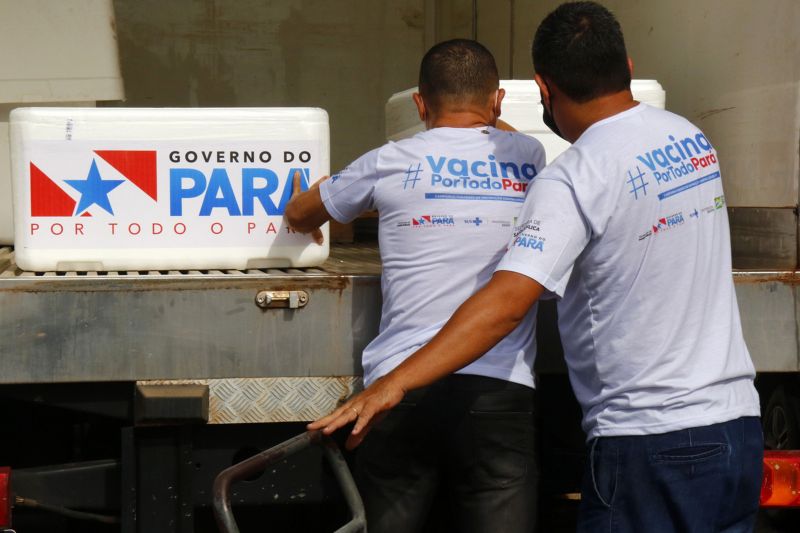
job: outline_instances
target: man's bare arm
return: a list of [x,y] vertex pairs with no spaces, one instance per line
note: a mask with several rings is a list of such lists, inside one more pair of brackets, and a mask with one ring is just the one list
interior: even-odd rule
[[394,407],[403,397],[407,391],[427,385],[467,365],[480,357],[506,336],[524,320],[526,314],[544,291],[542,285],[527,276],[507,271],[498,271],[487,284],[461,305],[447,323],[431,341],[407,359],[393,371],[378,380],[360,394],[352,398],[329,415],[308,425],[309,430],[322,429],[325,434],[329,434],[341,427],[355,421],[355,425],[347,441],[347,447],[352,448],[358,445],[369,431],[377,415]]
[[284,215],[290,227],[302,233],[310,233],[317,244],[322,244],[323,237],[320,226],[332,218],[325,207],[320,194],[319,185],[329,177],[326,176],[316,182],[306,191],[301,191],[301,173],[297,170],[293,177],[293,194],[285,209]]

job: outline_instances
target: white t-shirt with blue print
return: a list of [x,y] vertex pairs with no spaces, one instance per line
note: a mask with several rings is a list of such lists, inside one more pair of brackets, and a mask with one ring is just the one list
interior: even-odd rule
[[583,427],[589,438],[600,436],[653,434],[707,425],[759,414],[758,396],[753,384],[754,368],[743,339],[732,277],[729,227],[717,154],[705,135],[683,117],[641,104],[590,126],[576,142],[540,174],[532,185],[508,251],[497,269],[518,272],[536,280],[559,297],[559,325],[572,385],[584,413]]
[[[436,128],[397,142],[391,142],[364,155],[320,186],[321,197],[328,212],[337,221],[347,223],[366,210],[376,209],[379,214],[379,242],[383,266],[382,279],[383,305],[379,335],[365,348],[362,359],[365,383],[370,383],[389,372],[436,334],[462,302],[488,281],[506,248],[529,185],[545,164],[545,153],[540,142],[525,135],[484,127],[480,128]],[[462,369],[460,373],[493,377],[533,387],[532,367],[535,354],[535,309],[532,309],[520,326],[479,360]]]

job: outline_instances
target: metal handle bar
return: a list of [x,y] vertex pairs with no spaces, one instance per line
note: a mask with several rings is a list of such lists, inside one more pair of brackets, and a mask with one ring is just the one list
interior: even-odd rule
[[325,456],[331,466],[352,516],[352,520],[333,533],[347,533],[366,532],[366,523],[363,503],[347,465],[340,451],[334,442],[319,431],[303,433],[255,455],[220,472],[215,479],[213,486],[213,504],[215,517],[221,533],[239,533],[230,502],[230,488],[233,483],[246,478],[289,456],[297,453],[313,445],[321,445]]

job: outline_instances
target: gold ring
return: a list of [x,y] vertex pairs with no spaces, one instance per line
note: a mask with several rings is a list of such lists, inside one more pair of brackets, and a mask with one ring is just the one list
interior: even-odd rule
[[359,411],[356,409],[352,407],[350,409],[355,413],[357,418],[359,417]]

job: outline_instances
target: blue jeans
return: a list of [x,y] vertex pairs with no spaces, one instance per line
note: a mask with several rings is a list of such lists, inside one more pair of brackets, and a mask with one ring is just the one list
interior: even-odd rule
[[614,533],[625,532],[736,533],[753,531],[757,515],[762,474],[763,440],[759,418],[744,417],[729,422],[653,435],[596,438],[589,442],[577,531],[581,533]]

